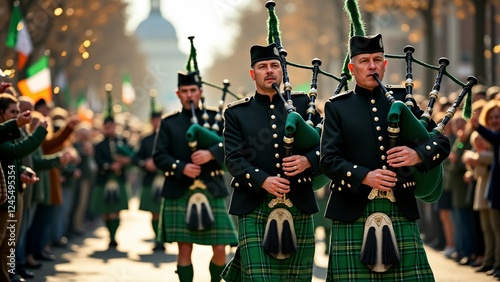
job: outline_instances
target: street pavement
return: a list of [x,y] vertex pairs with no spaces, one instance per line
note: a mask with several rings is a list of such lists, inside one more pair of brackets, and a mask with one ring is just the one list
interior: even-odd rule
[[[137,199],[131,199],[129,210],[121,212],[121,224],[117,234],[117,240],[119,245],[116,250],[108,250],[108,233],[104,227],[99,227],[80,238],[72,238],[68,247],[53,249],[57,257],[56,262],[44,262],[41,269],[34,270],[35,278],[27,281],[68,282],[133,282],[158,281],[175,282],[179,281],[175,273],[177,248],[175,244],[166,244],[166,252],[153,252],[153,233],[150,221],[150,214],[137,209],[138,203]],[[475,273],[471,267],[458,265],[433,249],[427,248],[428,257],[437,282],[498,281],[486,275]],[[210,277],[208,267],[211,256],[211,247],[195,245],[193,250],[194,282],[210,282]],[[325,281],[328,258],[324,253],[324,245],[321,239],[325,236],[320,228],[317,233],[318,242],[316,252],[313,282]],[[232,256],[235,248],[228,248],[228,261]]]

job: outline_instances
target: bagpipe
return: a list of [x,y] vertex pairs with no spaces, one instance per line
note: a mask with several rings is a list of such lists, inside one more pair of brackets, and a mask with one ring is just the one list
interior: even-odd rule
[[[190,36],[191,49],[186,68],[190,73],[194,71],[199,88],[201,89],[203,83],[222,90],[222,96],[218,104],[218,111],[214,118],[214,122],[211,126],[209,122],[210,117],[205,106],[205,98],[203,95],[200,100],[202,113],[203,126],[200,124],[196,113],[197,105],[192,101],[190,102],[191,114],[191,124],[186,133],[186,138],[189,146],[193,152],[199,149],[207,149],[223,142],[221,131],[223,125],[222,114],[227,93],[238,98],[235,94],[229,91],[230,82],[225,78],[222,88],[206,82],[202,80],[198,66],[196,54],[196,50],[194,46],[194,36]],[[214,223],[214,215],[207,197],[203,191],[206,190],[206,186],[201,179],[195,178],[193,183],[189,189],[194,191],[189,197],[185,219],[185,222],[188,229],[200,231],[211,227]],[[226,170],[224,163],[220,163],[223,170]]]
[[[464,98],[470,93],[472,88],[479,81],[473,76],[469,76],[461,92],[448,110],[444,119],[434,129],[429,129],[428,126],[431,120],[434,105],[437,99],[442,79],[446,72],[446,68],[450,63],[448,59],[443,57],[438,60],[439,67],[437,67],[438,71],[433,88],[429,94],[428,105],[419,120],[413,113],[412,109],[414,106],[412,91],[413,87],[412,74],[412,63],[414,60],[412,55],[415,49],[411,45],[404,48],[407,70],[405,86],[406,90],[405,102],[395,100],[392,92],[387,90],[376,74],[373,75],[383,92],[388,102],[391,106],[387,118],[389,123],[388,127],[389,149],[399,144],[413,146],[421,144],[433,137],[444,132],[444,128],[456,111]],[[414,193],[416,197],[426,202],[434,202],[438,200],[442,192],[443,178],[443,165],[441,164],[426,172],[421,172],[412,167],[407,167],[398,171],[400,174],[407,175],[412,174],[415,180]],[[470,116],[470,112],[464,114]]]
[[[285,151],[285,157],[289,156],[295,153],[301,154],[309,151],[319,146],[322,124],[314,125],[312,118],[317,111],[315,103],[318,93],[317,79],[320,72],[321,60],[317,58],[312,59],[312,77],[311,86],[308,95],[310,102],[306,111],[307,119],[305,121],[301,114],[296,112],[291,97],[292,89],[287,69],[286,50],[282,47],[278,25],[278,19],[275,12],[275,1],[266,1],[266,6],[269,15],[268,22],[269,32],[268,43],[276,43],[279,53],[283,74],[283,93],[281,93],[278,85],[273,85],[273,87],[284,102],[286,114],[284,143]],[[312,178],[313,189],[317,190],[325,186],[330,180],[323,174],[319,174]]]
[[[469,76],[465,84],[446,71],[449,61],[446,57],[440,58],[437,66],[425,63],[413,57],[415,47],[408,45],[403,48],[404,55],[397,55],[385,54],[386,58],[406,60],[406,79],[404,85],[406,92],[404,102],[396,101],[380,80],[378,82],[391,105],[391,109],[387,118],[389,123],[388,132],[390,142],[394,147],[396,143],[401,144],[419,144],[438,134],[442,134],[446,125],[466,97],[464,105],[464,118],[468,119],[470,115],[471,94],[471,87],[478,83],[475,77]],[[315,103],[318,94],[317,87],[317,75],[321,74],[339,81],[338,86],[332,94],[332,97],[348,89],[348,81],[352,79],[347,67],[350,59],[348,53],[344,61],[343,70],[339,77],[320,69],[321,61],[314,59],[311,66],[286,61],[287,52],[283,49],[280,53],[283,68],[289,66],[312,70],[313,77],[309,93],[310,103],[307,113],[308,117],[306,121],[296,112],[287,109],[287,118],[285,130],[285,146],[299,152],[313,148],[319,143],[323,122],[314,126],[309,119],[315,110]],[[417,119],[411,110],[415,105],[412,92],[414,86],[412,68],[414,62],[426,68],[438,71],[435,83],[429,95],[429,103],[421,117]],[[415,178],[415,194],[419,199],[430,202],[434,202],[439,198],[442,185],[443,169],[441,165],[430,171],[423,173],[414,168],[409,168],[405,174],[412,174]],[[462,91],[453,104],[447,111],[445,118],[433,129],[427,129],[428,124],[431,120],[432,112],[444,76],[449,77],[453,82],[462,87]],[[350,19],[350,36],[357,35],[364,35],[364,25],[361,20],[357,0],[345,0],[345,7]],[[266,2],[266,7],[269,12],[268,26],[269,28],[268,41],[277,43],[281,47],[281,41],[279,37],[278,22],[274,9],[276,2],[271,0]],[[316,190],[327,184],[329,180],[326,176],[321,175],[314,178],[313,186]],[[291,86],[284,73],[284,94],[291,92]],[[309,129],[314,128],[317,134]]]
[[196,50],[194,46],[194,36],[187,37],[189,38],[191,45],[191,50],[186,69],[190,72],[195,71],[199,85],[197,85],[201,88],[203,84],[222,90],[222,96],[218,104],[218,111],[211,126],[208,121],[210,119],[205,106],[205,98],[203,95],[200,100],[201,102],[203,125],[200,125],[197,117],[195,111],[198,105],[194,105],[191,101],[192,120],[191,118],[192,123],[186,133],[186,137],[189,146],[193,151],[199,148],[206,149],[224,141],[221,135],[222,115],[226,96],[229,94],[238,99],[242,99],[240,97],[229,90],[230,83],[227,79],[223,80],[223,86],[220,87],[202,80],[198,66],[196,54]]

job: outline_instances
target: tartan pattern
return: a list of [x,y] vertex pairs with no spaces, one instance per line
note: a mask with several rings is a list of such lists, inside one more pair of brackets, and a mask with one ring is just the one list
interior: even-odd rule
[[[235,227],[232,219],[227,212],[227,206],[225,198],[215,198],[206,190],[197,189],[195,190],[190,190],[179,198],[172,199],[168,198],[163,198],[161,203],[160,214],[159,229],[157,239],[160,242],[180,242],[193,243],[203,245],[222,245],[237,244],[237,236]],[[204,230],[199,231],[187,229],[185,219],[189,197],[196,192],[202,192],[207,198],[213,213],[215,222],[212,226]]]
[[105,185],[97,185],[92,191],[91,209],[94,213],[99,214],[103,214],[119,212],[121,210],[128,209],[128,197],[125,182],[121,181],[118,181],[119,187],[119,203],[112,204],[105,203],[104,197]]
[[[429,281],[434,281],[434,277],[426,256],[420,236],[420,232],[416,221],[409,221],[400,211],[398,205],[392,203],[386,199],[376,199],[369,202],[361,217],[352,223],[345,223],[338,221],[332,221],[332,225],[330,243],[330,252],[327,275],[327,281]],[[360,260],[360,255],[363,237],[364,227],[364,223],[368,216],[375,212],[382,212],[386,214],[391,218],[400,254],[400,262],[392,266],[384,273],[379,273],[373,272],[365,265]]]
[[158,213],[160,212],[161,202],[161,198],[159,202],[155,200],[152,194],[152,185],[145,185],[147,186],[143,186],[143,188],[141,192],[139,209],[144,211],[148,211],[154,213]]
[[[222,275],[225,281],[261,281],[265,282],[288,281],[297,281],[310,282],[312,279],[312,275],[315,247],[315,241],[312,215],[303,213],[295,205],[288,209],[294,218],[294,225],[297,238],[297,250],[291,257],[282,260],[276,259],[265,253],[262,244],[264,234],[267,222],[268,216],[272,210],[268,205],[269,201],[274,198],[270,193],[266,200],[261,203],[261,205],[249,214],[238,218],[239,228],[239,245],[233,258],[227,266]],[[282,204],[276,207],[284,207]]]

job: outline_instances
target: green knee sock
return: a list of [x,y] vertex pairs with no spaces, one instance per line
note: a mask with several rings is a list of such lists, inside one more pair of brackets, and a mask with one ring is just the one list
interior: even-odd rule
[[119,219],[111,219],[106,222],[110,235],[110,239],[111,241],[115,241],[115,237],[117,230],[119,226]]
[[152,220],[152,227],[154,231],[155,237],[155,241],[158,241],[157,236],[158,238],[158,227],[159,221],[157,220]]
[[194,273],[192,263],[191,265],[185,266],[181,266],[177,265],[177,271],[176,271],[179,277],[180,282],[192,282],[193,280]]
[[211,282],[220,282],[221,280],[221,275],[226,266],[225,264],[221,266],[215,265],[211,260],[209,267],[210,272],[211,276]]

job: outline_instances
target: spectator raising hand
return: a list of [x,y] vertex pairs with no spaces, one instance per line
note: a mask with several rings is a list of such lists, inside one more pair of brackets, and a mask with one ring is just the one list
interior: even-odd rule
[[20,113],[16,119],[16,124],[17,122],[18,127],[21,127],[29,123],[32,119],[31,113],[29,110],[24,112]]

